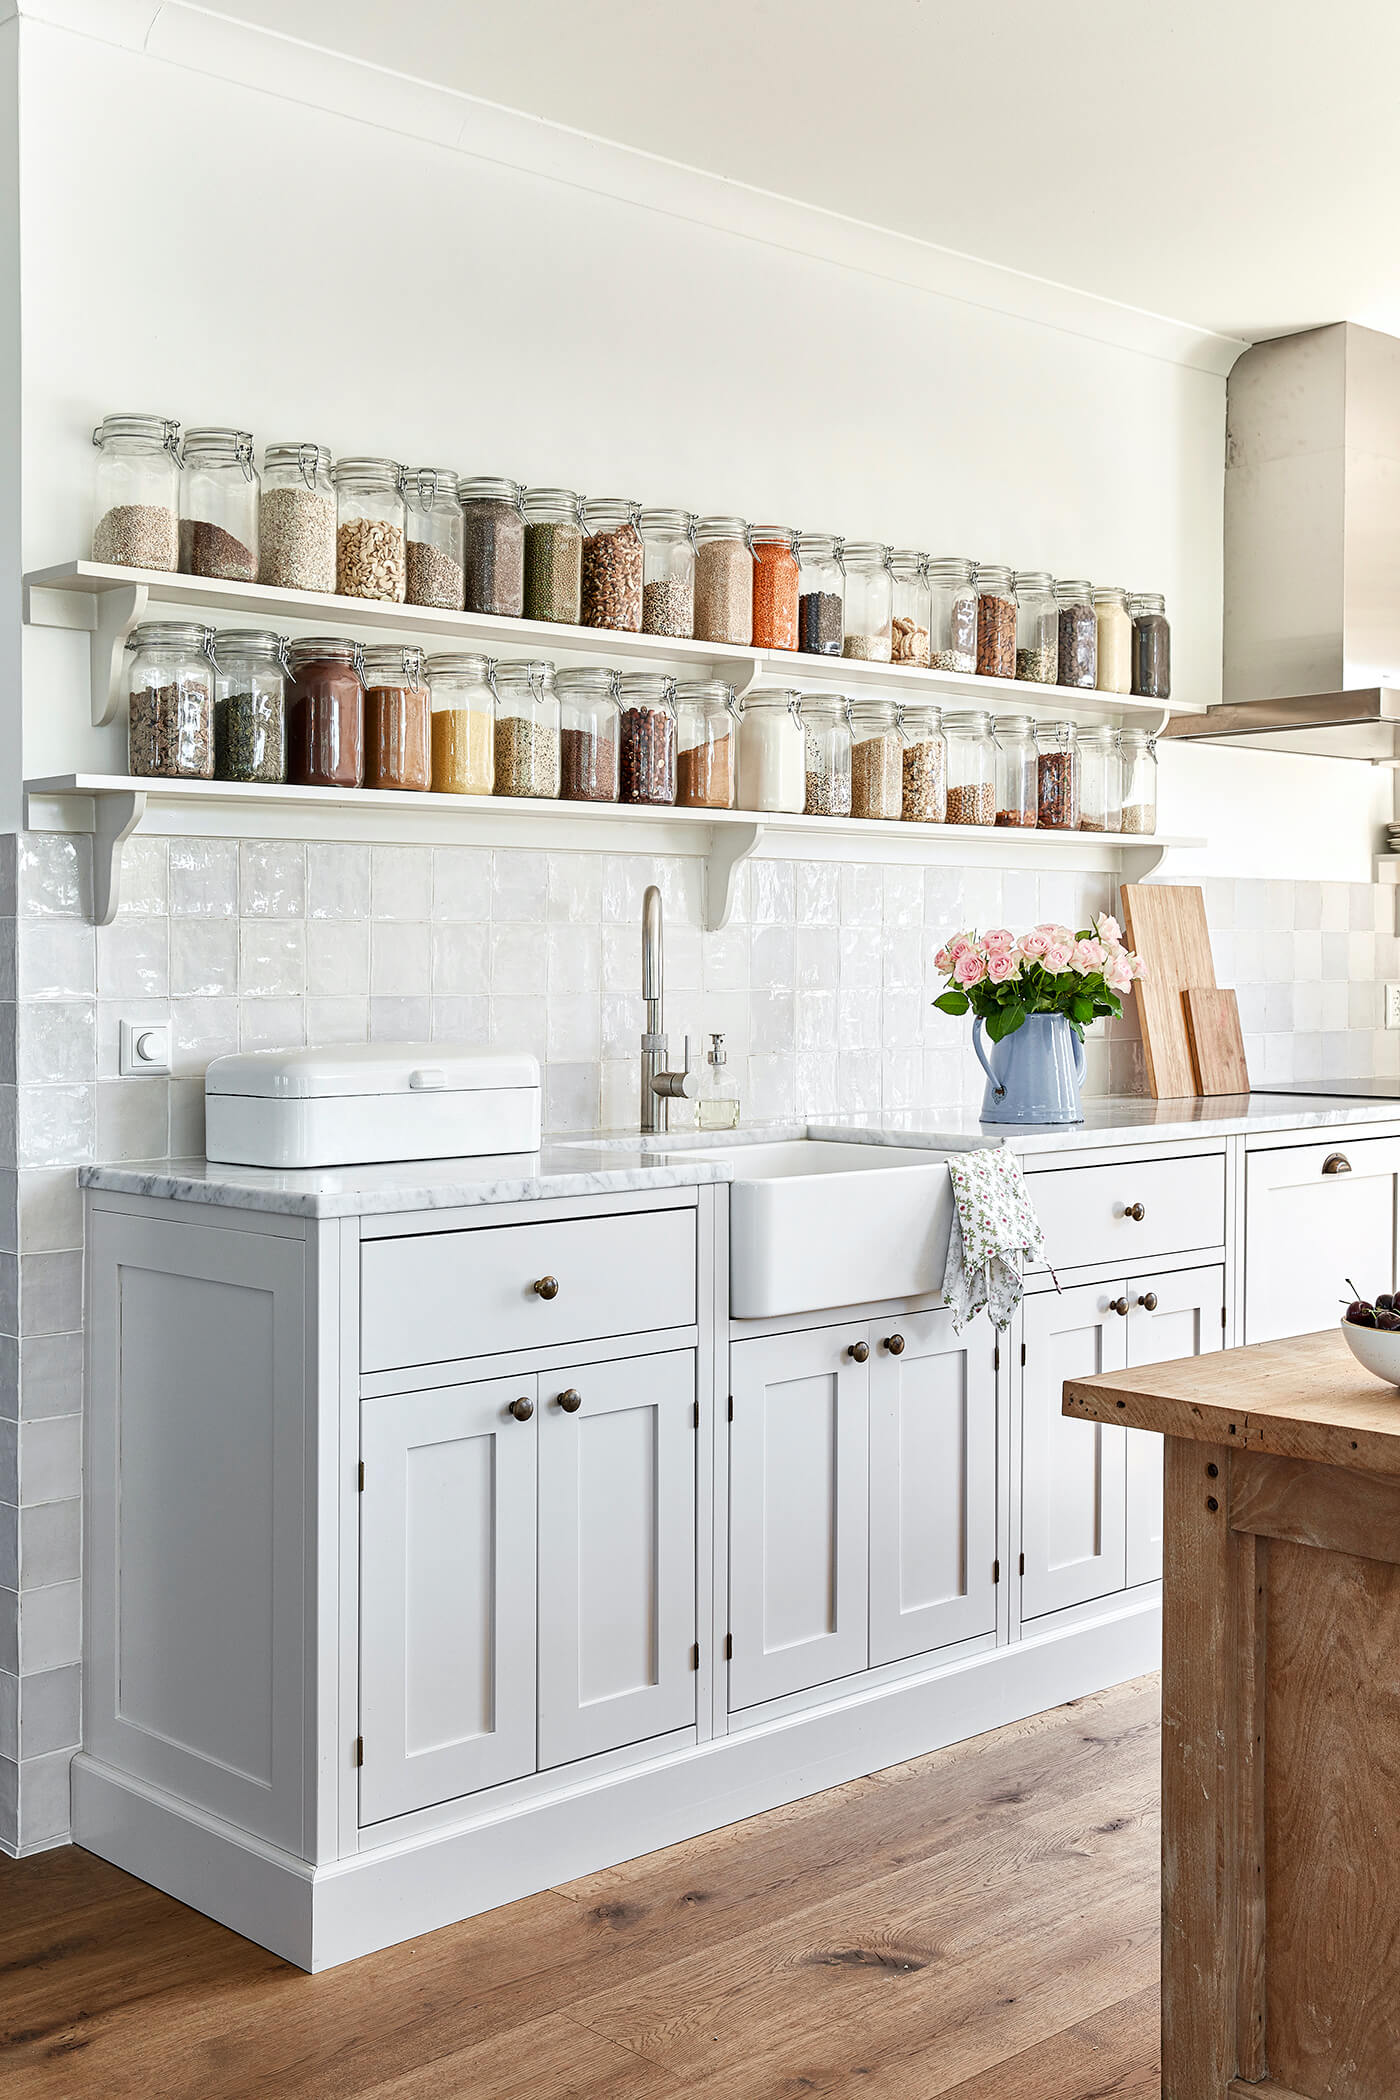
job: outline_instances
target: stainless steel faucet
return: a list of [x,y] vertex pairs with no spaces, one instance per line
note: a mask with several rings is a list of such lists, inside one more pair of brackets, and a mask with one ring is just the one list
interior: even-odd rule
[[664,949],[662,896],[659,887],[650,884],[644,893],[642,921],[642,994],[646,1009],[644,1033],[641,1038],[641,1073],[640,1130],[645,1134],[669,1129],[669,1101],[692,1094],[698,1081],[692,1069],[691,1037],[684,1037],[684,1062],[681,1071],[665,1070],[668,1044],[664,1026]]

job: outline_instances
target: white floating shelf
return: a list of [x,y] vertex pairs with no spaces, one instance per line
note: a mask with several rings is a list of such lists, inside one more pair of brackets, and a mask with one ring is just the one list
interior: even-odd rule
[[735,870],[755,851],[774,858],[927,865],[980,865],[1107,870],[1136,883],[1160,873],[1170,851],[1203,847],[1204,839],[976,827],[442,794],[330,789],[74,773],[26,782],[26,823],[30,829],[92,834],[94,919],[108,925],[118,910],[122,845],[137,828],[156,834],[435,844],[482,844],[540,849],[683,855],[704,861],[704,924],[711,931],[728,923]]
[[758,686],[865,693],[1082,720],[1141,723],[1156,730],[1170,714],[1203,713],[1205,708],[1179,699],[1167,706],[1140,698],[904,666],[634,634],[561,624],[446,611],[77,561],[33,572],[25,578],[25,621],[90,634],[93,723],[99,726],[117,717],[123,700],[122,663],[126,640],[136,623],[165,614],[233,616],[235,624],[269,625],[287,633],[331,632],[362,640],[392,639],[547,658],[559,665],[602,661],[619,668],[659,666],[685,678],[723,678],[743,696]]

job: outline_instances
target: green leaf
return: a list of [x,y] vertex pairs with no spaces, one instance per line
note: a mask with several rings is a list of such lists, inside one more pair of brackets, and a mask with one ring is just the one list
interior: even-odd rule
[[960,1016],[968,1012],[970,1004],[967,994],[961,990],[950,988],[936,998],[933,1002],[935,1007],[949,1014]]
[[1094,1003],[1091,997],[1079,994],[1070,1001],[1069,1010],[1071,1020],[1081,1026],[1094,1020]]

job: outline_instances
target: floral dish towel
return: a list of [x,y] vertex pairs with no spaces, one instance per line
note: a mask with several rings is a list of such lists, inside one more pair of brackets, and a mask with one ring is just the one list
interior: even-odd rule
[[1015,1153],[1003,1145],[950,1156],[948,1163],[954,1198],[954,1212],[943,1289],[957,1332],[982,1309],[989,1309],[995,1327],[1005,1329],[1022,1297],[1022,1261],[1044,1259],[1044,1238]]

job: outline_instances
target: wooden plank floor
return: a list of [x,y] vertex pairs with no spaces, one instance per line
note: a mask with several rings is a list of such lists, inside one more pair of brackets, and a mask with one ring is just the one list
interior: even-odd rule
[[9,2100],[351,2100],[665,2100],[682,2093],[712,2100],[786,2100],[795,2095],[858,2095],[873,2100],[1157,2100],[1158,1702],[1156,1679],[1144,1679],[583,1880],[313,1978],[75,1848],[0,1865],[0,2095]]

